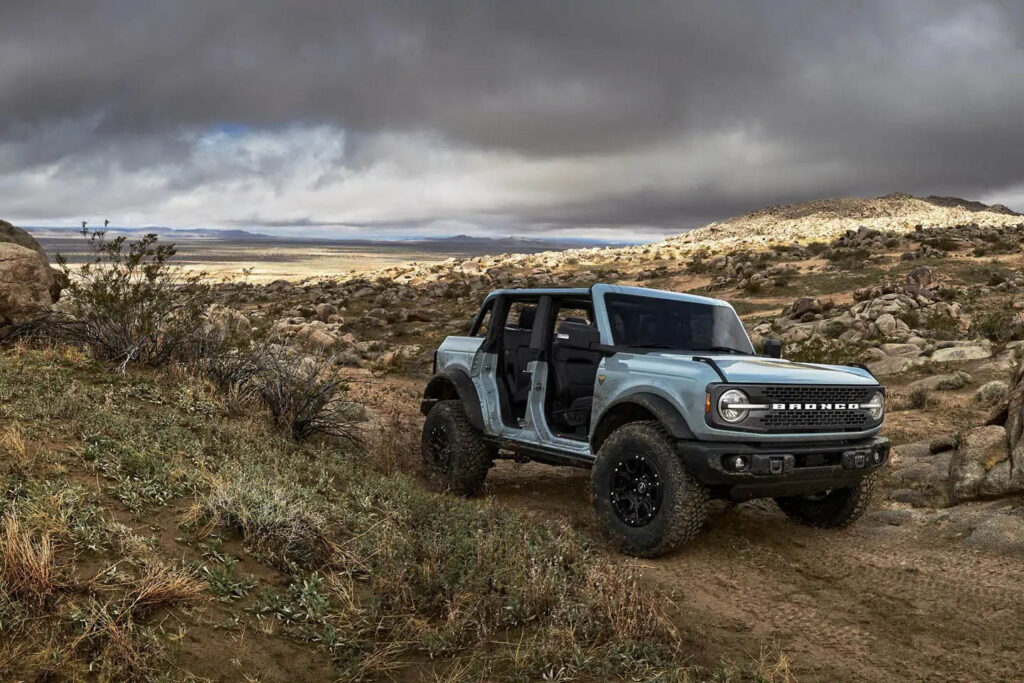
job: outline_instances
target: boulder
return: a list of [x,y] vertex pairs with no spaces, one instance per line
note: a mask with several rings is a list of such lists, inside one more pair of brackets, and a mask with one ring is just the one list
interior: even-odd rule
[[908,503],[917,507],[934,507],[939,508],[949,506],[949,468],[954,452],[946,447],[935,451],[928,440],[893,447],[890,464],[886,476],[891,499]]
[[0,325],[21,323],[31,319],[47,309],[56,301],[54,290],[59,294],[59,282],[44,257],[32,249],[12,242],[0,242]]
[[[989,496],[1006,494],[1009,483],[1009,459],[1010,451],[1007,441],[1007,432],[1004,427],[997,425],[987,425],[964,430],[959,436],[957,449],[949,464],[949,479],[951,499],[955,502],[976,498],[985,495]],[[1002,463],[1006,463],[1005,468],[996,468]]]
[[331,317],[337,314],[337,308],[335,305],[328,303],[320,303],[315,308],[315,314],[318,320],[326,323],[331,321]]
[[[58,301],[66,278],[62,272],[49,266],[49,259],[39,243],[28,232],[0,219],[0,262],[0,324],[19,322]],[[48,296],[41,294],[43,288]]]
[[959,370],[958,372],[951,374],[932,375],[913,382],[907,386],[907,393],[911,393],[917,389],[928,390],[953,391],[962,388],[967,384],[971,382],[972,378],[970,374]]
[[969,345],[965,346],[958,346],[936,349],[931,358],[933,362],[956,362],[989,358],[992,355],[991,348],[981,345]]

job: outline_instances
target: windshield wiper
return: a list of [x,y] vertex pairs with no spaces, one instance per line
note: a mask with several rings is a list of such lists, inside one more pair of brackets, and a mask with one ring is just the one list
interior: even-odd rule
[[711,346],[701,349],[695,349],[695,351],[709,351],[725,353],[730,353],[742,355],[752,355],[750,352],[726,346]]

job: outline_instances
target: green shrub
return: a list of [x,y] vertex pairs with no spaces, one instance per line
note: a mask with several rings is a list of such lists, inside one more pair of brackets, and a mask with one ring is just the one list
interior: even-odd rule
[[815,363],[833,365],[848,365],[859,362],[864,346],[837,339],[830,339],[816,335],[805,341],[784,347],[784,358],[796,362]]
[[973,317],[971,324],[970,331],[973,336],[984,338],[999,342],[1005,342],[1017,338],[1022,331],[1018,313],[1013,309],[1008,301],[1005,306],[976,312]]
[[156,234],[149,234],[136,241],[129,241],[123,235],[108,240],[104,232],[83,230],[91,260],[74,268],[58,253],[56,260],[67,281],[64,304],[48,318],[40,322],[30,331],[87,346],[97,358],[120,363],[122,367],[131,362],[159,366],[173,360],[190,360],[209,354],[211,341],[203,324],[205,311],[214,299],[211,288],[203,282],[203,274],[186,272],[170,263],[176,252],[173,244],[159,244]]
[[912,326],[922,330],[926,330],[929,336],[935,339],[944,340],[951,340],[960,338],[962,334],[959,328],[959,321],[951,316],[941,314],[937,312],[927,312],[917,318],[917,324]]

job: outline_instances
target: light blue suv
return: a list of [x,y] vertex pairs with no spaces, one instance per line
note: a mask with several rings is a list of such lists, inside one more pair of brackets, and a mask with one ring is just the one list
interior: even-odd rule
[[733,307],[728,302],[688,294],[598,283],[591,288],[502,290],[489,294],[467,335],[447,337],[435,353],[434,374],[424,393],[423,456],[428,467],[453,492],[470,496],[479,490],[495,457],[591,468],[595,509],[621,551],[644,557],[664,555],[694,537],[705,524],[707,501],[711,497],[737,501],[771,496],[790,518],[819,527],[842,527],[854,521],[868,506],[877,470],[888,460],[889,440],[878,436],[885,410],[885,390],[865,368],[783,361],[778,340],[766,341],[764,355],[757,354]]

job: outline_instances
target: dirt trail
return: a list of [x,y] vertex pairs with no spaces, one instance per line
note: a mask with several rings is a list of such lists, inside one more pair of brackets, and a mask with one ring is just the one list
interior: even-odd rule
[[[799,680],[858,681],[905,680],[964,681],[1018,680],[1021,675],[1021,644],[1024,640],[1024,560],[966,547],[936,519],[936,523],[892,526],[869,514],[851,529],[821,532],[791,523],[769,503],[756,502],[735,507],[717,506],[705,533],[689,546],[666,559],[638,561],[646,578],[672,597],[674,619],[704,664],[757,656],[763,643],[774,643],[788,656]],[[588,471],[502,462],[490,473],[487,495],[509,505],[570,521],[602,543],[589,503]]]
[[[925,521],[908,520],[898,526],[888,523],[879,493],[871,510],[851,528],[838,531],[814,530],[790,522],[767,500],[735,506],[715,502],[708,527],[693,543],[673,555],[656,560],[632,560],[608,549],[609,560],[642,566],[645,578],[672,599],[671,614],[698,662],[707,665],[758,657],[763,645],[774,645],[788,656],[799,681],[971,681],[1022,680],[1024,670],[1024,557],[966,545],[950,511],[923,512]],[[483,497],[551,519],[565,520],[593,539],[597,547],[606,548],[590,503],[589,471],[501,460],[489,474]],[[371,404],[398,404],[410,413],[423,383],[411,378],[390,378],[381,384],[363,385]],[[966,504],[955,509],[967,511],[986,504]],[[1024,510],[1024,500],[1017,502],[1017,514]]]

